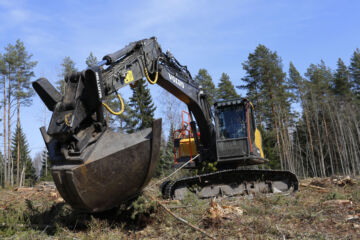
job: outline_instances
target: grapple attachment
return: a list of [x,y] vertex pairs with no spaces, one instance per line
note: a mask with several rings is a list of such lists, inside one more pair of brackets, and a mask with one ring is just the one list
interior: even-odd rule
[[161,119],[154,120],[152,128],[147,128],[131,134],[126,134],[119,132],[115,132],[106,126],[103,116],[101,101],[101,93],[103,89],[99,88],[99,69],[88,69],[83,72],[70,75],[65,78],[65,92],[62,97],[57,91],[46,79],[42,78],[33,83],[34,88],[49,110],[54,111],[47,131],[44,127],[40,129],[49,152],[52,174],[57,188],[66,202],[76,209],[88,212],[97,212],[110,209],[136,196],[147,184],[151,178],[156,167],[160,149],[161,129]]

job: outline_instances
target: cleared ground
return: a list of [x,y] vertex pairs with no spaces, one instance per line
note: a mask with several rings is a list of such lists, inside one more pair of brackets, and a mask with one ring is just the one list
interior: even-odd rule
[[[260,195],[251,197],[199,200],[191,194],[183,201],[165,201],[160,198],[160,194],[155,186],[145,191],[145,196],[142,196],[132,204],[101,214],[89,214],[73,211],[62,199],[51,185],[43,184],[34,188],[8,189],[0,189],[0,239],[144,239],[208,239],[208,235],[217,239],[360,239],[360,180],[353,178],[327,178],[325,179],[305,179],[301,181],[300,189],[295,195],[283,196],[268,196]],[[183,223],[170,214],[164,207],[180,218],[186,220],[188,224]],[[197,227],[207,234],[193,228]]]

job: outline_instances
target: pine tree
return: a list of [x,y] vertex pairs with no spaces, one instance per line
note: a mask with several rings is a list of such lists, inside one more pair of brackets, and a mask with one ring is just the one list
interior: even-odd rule
[[218,85],[217,92],[217,99],[229,100],[230,99],[238,98],[241,97],[237,94],[234,86],[230,80],[230,78],[228,74],[224,73],[223,72]]
[[195,77],[195,81],[197,81],[202,88],[204,92],[207,96],[210,106],[212,106],[216,97],[216,91],[215,86],[211,77],[206,69],[199,69],[199,71],[197,75]]
[[152,123],[154,119],[154,112],[156,109],[152,100],[151,96],[150,91],[145,80],[141,79],[136,82],[136,86],[132,90],[132,95],[129,105],[132,109],[129,117],[128,124],[129,129],[128,132],[130,133],[136,130],[152,127]]
[[169,133],[166,144],[163,148],[161,152],[161,153],[158,166],[157,167],[155,174],[157,177],[165,175],[173,168],[174,156],[174,152],[173,137],[174,127],[172,123],[170,126]]
[[292,62],[290,62],[289,69],[288,83],[289,89],[292,93],[294,97],[294,101],[301,100],[301,98],[303,91],[304,86],[304,82],[302,77]]
[[[7,168],[5,176],[5,180],[7,184],[14,185],[14,159],[17,158],[12,158],[11,149],[11,133],[12,113],[14,89],[13,90],[16,80],[16,75],[17,53],[16,48],[13,44],[9,44],[5,49],[6,51],[4,55],[4,59],[6,71],[5,70],[6,78],[4,79],[4,140],[4,149]],[[7,86],[5,85],[7,80]],[[5,121],[7,122],[5,125]]]
[[330,68],[326,66],[324,61],[322,60],[321,60],[320,64],[314,65],[316,64],[311,64],[307,70],[305,74],[308,80],[307,83],[309,87],[310,85],[311,96],[315,97],[315,101],[322,102],[331,89],[331,85],[330,84],[333,80],[333,75]]
[[272,129],[275,127],[277,119],[276,114],[279,110],[278,107],[285,108],[290,108],[286,91],[285,78],[286,74],[283,72],[281,59],[276,52],[273,52],[265,46],[260,44],[256,48],[254,53],[249,53],[248,60],[243,63],[243,67],[247,75],[242,80],[245,84],[238,87],[247,90],[247,96],[257,107],[257,112],[261,113],[259,121],[261,123],[265,123],[268,129]]
[[98,61],[96,57],[96,55],[95,57],[91,51],[88,57],[87,57],[85,62],[88,67],[90,67],[96,65]]
[[[4,105],[2,105],[4,116],[3,124],[4,150],[4,154],[6,154],[6,67],[4,57],[0,52],[0,82],[3,87],[3,96],[4,98],[2,104]],[[2,177],[1,180],[1,186],[3,186],[5,185],[6,175],[6,155],[1,154],[1,166],[0,173]]]
[[246,76],[241,79],[245,84],[238,87],[247,90],[247,97],[255,103],[258,122],[262,127],[265,135],[270,138],[275,136],[275,139],[267,139],[270,147],[274,141],[275,145],[277,156],[265,150],[266,157],[274,156],[270,160],[272,165],[276,167],[278,160],[282,169],[291,167],[290,140],[289,125],[291,124],[293,115],[291,112],[291,100],[293,97],[289,90],[289,86],[286,81],[286,75],[282,69],[282,61],[280,57],[265,46],[260,44],[257,47],[254,52],[249,54],[248,60],[243,63],[243,68],[246,72]]
[[[37,180],[36,171],[33,165],[32,160],[30,156],[30,152],[28,143],[27,142],[26,137],[20,125],[13,134],[11,144],[11,154],[14,159],[17,155],[18,151],[19,148],[20,158],[20,163],[19,168],[20,166],[21,172],[25,167],[25,181],[28,185],[32,186],[36,181]],[[19,142],[18,139],[18,135],[19,137]]]
[[343,59],[339,58],[337,64],[337,69],[334,75],[332,87],[332,90],[336,96],[338,96],[342,98],[349,99],[351,98],[351,93],[350,78],[350,74],[346,66],[342,60]]
[[[295,67],[292,62],[290,62],[288,83],[289,87],[293,94],[295,101],[300,101],[302,108],[303,113],[301,118],[295,123],[295,131],[293,134],[294,137],[293,144],[297,146],[297,151],[298,156],[301,160],[302,167],[303,165],[304,167],[302,159],[306,159],[301,152],[301,150],[299,154],[299,149],[304,149],[304,143],[309,146],[309,155],[308,159],[314,159],[314,149],[313,134],[311,130],[311,123],[309,117],[310,111],[308,103],[306,100],[305,96],[307,92],[306,86],[303,78]],[[308,165],[308,163],[305,164]]]
[[4,163],[5,163],[3,154],[0,151],[0,167],[1,165],[0,172],[0,184],[3,189],[5,186],[4,172],[3,170],[5,167]]
[[325,149],[327,148],[331,150],[328,145],[325,144],[323,136],[326,135],[327,130],[322,127],[326,125],[326,123],[330,121],[328,113],[328,102],[330,101],[331,91],[331,82],[333,82],[333,75],[331,69],[325,65],[324,61],[321,61],[321,63],[316,65],[311,63],[305,74],[307,78],[306,85],[307,90],[306,91],[305,100],[310,120],[305,120],[310,122],[310,126],[309,126],[313,140],[313,146],[314,156],[311,162],[314,174],[317,176],[326,177],[326,161]]
[[57,89],[62,93],[60,94],[64,94],[65,90],[65,77],[73,72],[77,72],[78,71],[76,67],[75,66],[75,62],[68,56],[64,58],[62,63],[61,66],[61,72],[60,76],[61,78],[60,80],[56,82],[57,86]]
[[[27,106],[31,105],[34,92],[31,86],[31,79],[34,75],[33,69],[37,63],[36,61],[31,61],[32,55],[27,52],[25,48],[24,43],[19,40],[17,40],[15,47],[17,53],[16,72],[16,83],[13,85],[16,89],[16,93],[14,90],[14,94],[17,101],[17,129],[20,125],[20,106]],[[19,153],[20,149],[17,149],[17,154],[16,158],[17,164],[16,183],[18,183],[20,175],[19,168],[19,163],[20,159]]]
[[349,70],[350,70],[351,78],[352,89],[355,96],[360,99],[360,50],[358,47],[354,52],[352,57],[351,60]]

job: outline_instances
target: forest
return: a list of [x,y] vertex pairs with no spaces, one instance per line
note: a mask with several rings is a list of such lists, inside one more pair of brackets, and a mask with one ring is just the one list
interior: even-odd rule
[[[245,97],[251,100],[255,106],[257,125],[262,134],[263,150],[269,163],[260,167],[275,169],[289,170],[301,177],[323,177],[335,175],[360,175],[360,125],[360,50],[355,48],[348,66],[339,57],[336,69],[330,69],[321,59],[320,63],[310,63],[305,73],[301,75],[292,62],[288,66],[284,66],[278,53],[260,44],[239,65],[245,72],[245,76],[230,76],[224,72],[218,81],[214,81],[207,69],[199,69],[194,78],[203,88],[211,104],[218,100]],[[50,178],[49,169],[50,165],[46,151],[41,151],[31,160],[29,145],[20,123],[21,109],[25,107],[31,107],[34,94],[30,83],[36,79],[34,71],[37,62],[32,60],[34,56],[27,51],[24,42],[18,40],[13,44],[9,44],[0,51],[0,82],[2,122],[2,147],[0,153],[0,182],[2,186],[32,185],[40,178]],[[147,82],[141,79],[131,90],[133,95],[125,102],[125,112],[120,116],[105,115],[108,125],[114,129],[128,133],[151,126],[155,113],[156,105],[152,98]],[[157,176],[165,175],[172,169],[173,157],[172,132],[178,127],[175,117],[177,109],[168,104],[165,116],[170,122],[170,133],[164,133],[160,162],[157,171]],[[62,60],[60,80],[56,83],[60,92],[64,92],[64,76],[74,71],[78,71],[73,60],[67,56]],[[89,67],[98,61],[91,51],[85,62]],[[114,97],[109,97],[108,104],[115,110],[119,107]],[[240,96],[239,91],[246,93]]]

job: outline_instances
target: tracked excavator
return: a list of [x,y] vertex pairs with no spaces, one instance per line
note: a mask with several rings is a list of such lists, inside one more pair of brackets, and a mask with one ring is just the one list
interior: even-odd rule
[[159,156],[161,133],[161,119],[154,120],[152,127],[128,134],[111,130],[104,119],[104,111],[119,115],[123,111],[115,112],[105,102],[106,97],[116,93],[123,108],[123,101],[117,90],[128,85],[134,86],[138,80],[146,78],[150,84],[156,84],[165,89],[187,105],[190,117],[189,123],[193,139],[192,143],[197,155],[192,160],[188,168],[199,169],[210,163],[216,163],[217,171],[193,176],[163,183],[161,190],[164,197],[182,199],[187,189],[191,188],[199,197],[232,196],[262,192],[266,193],[296,191],[298,187],[298,181],[293,173],[286,171],[256,170],[243,170],[238,167],[265,163],[267,160],[263,157],[260,132],[256,129],[253,105],[246,99],[238,99],[216,102],[214,106],[214,114],[201,87],[192,77],[186,66],[181,65],[169,51],[163,52],[155,37],[133,42],[116,52],[104,56],[101,62],[80,72],[75,72],[65,76],[65,89],[62,95],[47,79],[41,78],[33,82],[33,87],[49,110],[53,112],[47,131],[44,126],[40,130],[49,153],[52,175],[57,188],[62,197],[75,209],[90,212],[98,212],[110,209],[137,196],[149,182],[155,170]]

